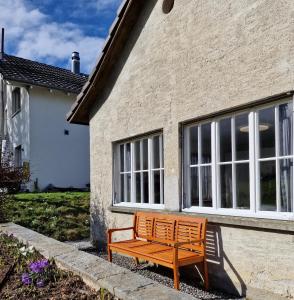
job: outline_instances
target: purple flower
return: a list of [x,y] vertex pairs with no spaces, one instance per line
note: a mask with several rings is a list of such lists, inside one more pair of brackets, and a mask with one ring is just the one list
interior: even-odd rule
[[49,265],[49,261],[46,259],[42,259],[44,260],[40,260],[39,263],[40,267],[44,268],[48,266]]
[[42,269],[39,264],[38,262],[32,262],[34,263],[30,263],[29,267],[32,272],[35,273],[39,273],[43,270]]
[[30,277],[28,273],[23,273],[22,276],[22,283],[26,285],[30,285],[32,283],[32,279]]
[[36,286],[39,288],[46,286],[45,285],[43,280],[42,279],[38,279],[36,283]]
[[48,260],[44,259],[42,260],[41,260],[34,262],[30,263],[29,267],[32,272],[35,273],[40,273],[42,272],[44,268],[46,268],[49,264]]

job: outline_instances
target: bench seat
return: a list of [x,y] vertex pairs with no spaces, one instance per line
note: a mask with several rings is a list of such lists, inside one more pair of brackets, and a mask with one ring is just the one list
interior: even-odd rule
[[[154,262],[159,261],[166,265],[173,266],[173,247],[171,246],[158,243],[133,239],[131,240],[126,240],[126,241],[110,243],[109,246],[113,252],[120,252],[126,254],[132,254],[138,258],[147,259],[151,260]],[[178,262],[179,266],[183,266],[187,264],[191,264],[191,260],[196,263],[203,261],[202,256],[194,252],[184,249],[178,249]]]

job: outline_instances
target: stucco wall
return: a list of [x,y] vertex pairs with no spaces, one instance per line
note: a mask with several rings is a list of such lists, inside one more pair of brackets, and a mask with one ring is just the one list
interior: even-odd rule
[[[29,129],[30,125],[29,112],[30,107],[29,98],[29,94],[27,88],[17,83],[5,81],[4,84],[6,102],[7,116],[7,131],[9,138],[9,146],[12,151],[18,146],[21,145],[22,149],[22,161],[29,161],[30,157],[30,134]],[[14,115],[12,111],[12,92],[15,87],[20,87],[21,99],[21,110]]]
[[[148,2],[115,70],[112,78],[91,114],[90,127],[92,209],[92,233],[95,240],[103,238],[105,227],[112,226],[123,226],[131,224],[131,216],[117,213],[112,213],[107,209],[111,205],[112,193],[112,142],[145,133],[154,130],[162,129],[164,137],[165,193],[165,209],[178,211],[180,199],[180,166],[179,123],[187,120],[293,89],[294,63],[293,17],[294,5],[291,0],[279,1],[270,0],[240,1],[210,1],[176,0],[174,8],[168,16],[161,12],[162,1],[148,1]],[[259,288],[285,295],[294,295],[294,272],[288,267],[293,265],[293,235],[279,233],[240,229],[225,226],[216,228],[222,234],[222,256],[227,256],[228,264],[225,259],[213,274],[222,276],[224,282],[233,282],[236,288],[243,282],[246,288]]]
[[[88,126],[84,126],[69,124],[66,120],[66,114],[69,110],[75,98],[75,94],[67,95],[66,93],[54,90],[51,92],[47,89],[34,87],[30,91],[30,141],[31,145],[30,158],[32,189],[33,183],[38,177],[38,183],[40,190],[51,184],[58,187],[70,187],[85,188],[89,181],[89,130]],[[69,130],[69,135],[64,135],[64,130]]]

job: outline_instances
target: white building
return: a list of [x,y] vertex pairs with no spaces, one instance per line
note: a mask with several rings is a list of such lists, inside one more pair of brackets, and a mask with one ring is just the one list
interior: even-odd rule
[[76,96],[81,90],[88,76],[79,73],[79,56],[77,52],[72,53],[73,67],[72,71],[5,54],[0,51],[0,142],[2,150],[8,147],[14,155],[16,165],[28,164],[30,170],[31,178],[28,188],[32,191],[37,189],[42,190],[51,185],[64,188],[72,187],[77,188],[85,188],[89,181],[89,133],[88,126],[73,125],[66,122],[66,114],[74,102]]

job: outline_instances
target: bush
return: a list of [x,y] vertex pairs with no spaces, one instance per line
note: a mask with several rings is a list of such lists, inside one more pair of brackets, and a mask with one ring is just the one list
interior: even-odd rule
[[5,215],[4,211],[5,203],[8,199],[7,195],[19,191],[21,184],[25,183],[29,181],[29,172],[27,167],[15,167],[13,158],[11,154],[2,153],[2,155],[0,158],[0,222],[5,222]]

